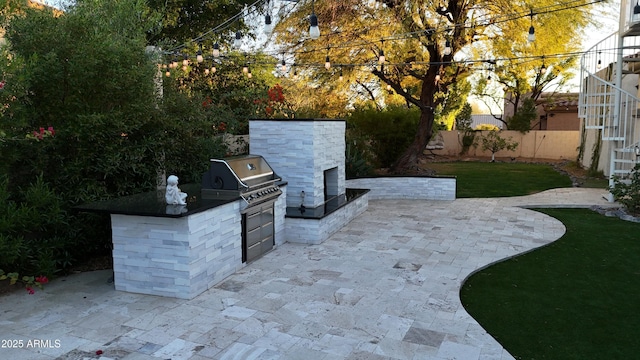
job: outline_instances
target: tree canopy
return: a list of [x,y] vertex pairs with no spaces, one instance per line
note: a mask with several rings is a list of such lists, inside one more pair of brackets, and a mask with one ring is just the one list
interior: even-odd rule
[[[445,2],[397,0],[358,1],[348,0],[339,2],[315,2],[314,10],[320,20],[322,36],[316,41],[301,37],[308,29],[307,15],[311,12],[311,3],[307,1],[299,6],[276,27],[278,44],[286,52],[294,54],[295,63],[306,68],[310,83],[319,84],[335,81],[340,73],[352,80],[353,86],[335,88],[334,91],[353,91],[354,87],[367,88],[366,93],[374,96],[387,86],[413,106],[420,108],[421,116],[414,141],[394,165],[395,170],[413,168],[429,139],[435,119],[452,118],[465,102],[465,96],[471,89],[467,82],[471,74],[484,71],[491,65],[494,71],[507,73],[518,70],[514,87],[522,91],[528,87],[517,85],[531,78],[537,91],[558,77],[559,71],[571,65],[571,59],[550,57],[546,60],[553,71],[538,76],[530,71],[520,71],[507,63],[494,60],[511,53],[508,57],[512,64],[516,64],[527,56],[535,56],[528,63],[530,69],[540,69],[543,54],[562,53],[572,50],[579,31],[586,23],[588,12],[582,7],[571,8],[551,0],[541,0],[532,5],[526,1],[488,0],[449,0]],[[527,32],[531,22],[531,13],[535,22],[540,45],[527,43]],[[332,66],[327,69],[323,65],[328,57]],[[384,52],[385,60],[382,64],[379,59]],[[560,21],[569,17],[574,21]]]

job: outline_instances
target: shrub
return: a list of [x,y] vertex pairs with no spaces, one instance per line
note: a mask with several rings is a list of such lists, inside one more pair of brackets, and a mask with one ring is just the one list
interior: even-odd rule
[[396,161],[401,154],[406,150],[415,136],[415,132],[419,123],[420,113],[417,108],[407,108],[403,106],[391,106],[382,111],[375,109],[360,109],[353,112],[347,119],[347,126],[353,137],[367,139],[367,145],[370,149],[375,159],[375,166],[386,168]]
[[498,126],[491,124],[480,124],[476,126],[475,130],[480,131],[500,131],[500,129]]
[[636,164],[630,174],[629,178],[625,180],[618,176],[614,176],[614,186],[609,189],[615,200],[622,204],[629,213],[636,215],[640,215],[640,164]]
[[495,153],[502,150],[506,149],[510,151],[514,151],[517,147],[519,143],[512,141],[512,136],[507,139],[500,137],[499,132],[497,131],[489,131],[480,138],[482,150],[487,151],[491,151],[492,155],[492,162],[495,162]]

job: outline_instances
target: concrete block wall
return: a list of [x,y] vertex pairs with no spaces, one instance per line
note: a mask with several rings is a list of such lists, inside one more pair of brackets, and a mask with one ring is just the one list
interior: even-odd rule
[[363,195],[336,211],[320,219],[296,218],[287,218],[286,235],[286,240],[293,243],[312,244],[320,244],[329,238],[329,237],[367,209],[368,205],[368,193]]
[[249,122],[250,140],[250,153],[263,156],[278,175],[288,182],[287,206],[296,207],[301,204],[300,192],[305,191],[304,205],[308,207],[316,207],[324,204],[324,171],[338,167],[338,188],[341,194],[345,192],[345,122],[341,120],[304,119],[298,120],[266,120],[254,119]]
[[190,299],[215,285],[244,266],[242,262],[240,202],[235,202],[186,217],[178,218],[152,217],[111,214],[112,226],[114,272],[116,290],[153,295]]
[[366,189],[370,189],[369,198],[373,200],[380,199],[412,199],[435,200],[455,200],[456,196],[456,178],[422,177],[376,177],[374,178],[366,178],[350,179],[346,181],[347,187],[351,188]]

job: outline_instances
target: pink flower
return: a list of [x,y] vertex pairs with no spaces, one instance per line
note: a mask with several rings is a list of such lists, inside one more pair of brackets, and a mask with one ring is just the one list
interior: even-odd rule
[[0,89],[1,91],[4,87],[6,83],[4,80],[2,81],[0,81]]
[[49,126],[47,130],[49,133],[50,131],[51,136],[54,136],[55,135],[55,131],[53,127],[51,126]]
[[35,292],[33,288],[28,286],[27,285],[26,290],[29,293],[27,294],[33,295]]
[[48,278],[45,276],[39,276],[35,278],[35,281],[41,284],[45,284],[48,283]]
[[96,353],[96,355],[102,355],[103,353],[103,351],[101,350],[97,350]]

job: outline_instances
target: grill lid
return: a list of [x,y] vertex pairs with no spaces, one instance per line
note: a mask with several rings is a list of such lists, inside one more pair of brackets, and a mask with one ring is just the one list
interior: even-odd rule
[[248,189],[264,183],[279,180],[276,176],[273,170],[262,156],[256,155],[247,155],[237,157],[222,159],[210,159],[210,169],[203,177],[203,188],[246,191]]

